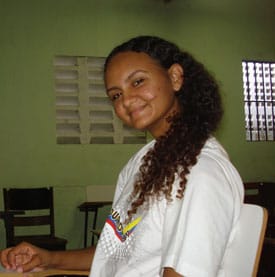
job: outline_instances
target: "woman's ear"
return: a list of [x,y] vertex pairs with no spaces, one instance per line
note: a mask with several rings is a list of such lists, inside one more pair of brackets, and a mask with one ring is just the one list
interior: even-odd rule
[[183,84],[184,78],[184,73],[183,69],[181,65],[177,63],[174,64],[169,67],[168,72],[174,91],[179,91]]

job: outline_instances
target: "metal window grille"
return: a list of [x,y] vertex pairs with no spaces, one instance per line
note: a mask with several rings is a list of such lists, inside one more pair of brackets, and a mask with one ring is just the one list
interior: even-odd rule
[[119,144],[117,143],[129,144],[146,143],[146,132],[137,131],[124,125],[115,114],[111,103],[105,92],[103,77],[103,67],[105,58],[99,57],[60,56],[55,56],[54,61],[55,87],[56,99],[56,140],[58,144]]
[[247,61],[242,61],[243,82],[244,100],[245,118],[246,140],[249,141],[275,141],[275,62]]

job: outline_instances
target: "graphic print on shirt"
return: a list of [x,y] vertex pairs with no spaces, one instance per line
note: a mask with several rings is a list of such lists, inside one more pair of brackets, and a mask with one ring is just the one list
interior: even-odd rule
[[126,211],[124,215],[125,208],[120,210],[120,206],[115,209],[112,209],[111,214],[108,216],[103,229],[100,236],[100,239],[97,245],[97,251],[102,253],[101,259],[104,260],[109,259],[117,262],[119,261],[126,260],[130,257],[137,254],[139,257],[140,252],[136,250],[136,238],[144,233],[142,221],[142,216],[135,219],[125,226],[124,221],[125,216],[126,218]]
[[121,218],[119,212],[112,209],[111,213],[108,217],[106,221],[106,225],[107,223],[113,230],[117,238],[122,242],[123,242],[129,237],[136,227],[140,221],[141,219],[141,217],[139,217],[135,219],[124,227],[123,228],[123,224],[121,222]]

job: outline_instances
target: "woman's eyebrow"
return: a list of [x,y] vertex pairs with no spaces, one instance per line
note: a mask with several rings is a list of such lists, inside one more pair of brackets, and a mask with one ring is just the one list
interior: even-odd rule
[[130,74],[129,75],[126,79],[126,81],[128,81],[136,74],[141,72],[142,73],[147,73],[147,71],[145,70],[139,69],[134,71]]
[[[136,70],[129,74],[126,78],[126,82],[128,82],[132,77],[136,75],[136,74],[141,72],[142,73],[148,73],[146,72],[148,71],[139,69],[137,70]],[[120,89],[118,86],[114,86],[112,87],[111,87],[107,89],[106,90],[107,93],[111,92],[109,91]]]
[[107,89],[106,88],[106,92],[108,95],[110,91],[119,89],[119,87],[115,86],[112,87]]

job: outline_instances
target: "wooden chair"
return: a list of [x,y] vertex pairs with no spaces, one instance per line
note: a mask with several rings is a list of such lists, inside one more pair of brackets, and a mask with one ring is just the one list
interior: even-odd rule
[[[55,234],[54,213],[53,194],[53,187],[48,188],[19,188],[3,189],[4,205],[4,212],[1,213],[5,223],[6,233],[6,241],[7,247],[13,246],[23,241],[26,241],[40,247],[51,250],[65,250],[67,241],[66,239],[56,237]],[[42,228],[42,234],[40,233]]]
[[257,205],[247,204],[243,204],[243,205],[239,220],[237,224],[236,231],[233,240],[230,245],[225,254],[224,259],[222,266],[225,272],[225,276],[231,276],[256,277],[257,275],[259,264],[264,238],[267,222],[268,214],[266,209],[262,207]]
[[265,207],[268,211],[268,221],[265,236],[262,254],[260,262],[260,266],[259,270],[258,277],[266,277],[275,276],[275,266],[274,262],[275,248],[275,182],[244,182],[245,194],[245,203],[250,203],[259,205]]

